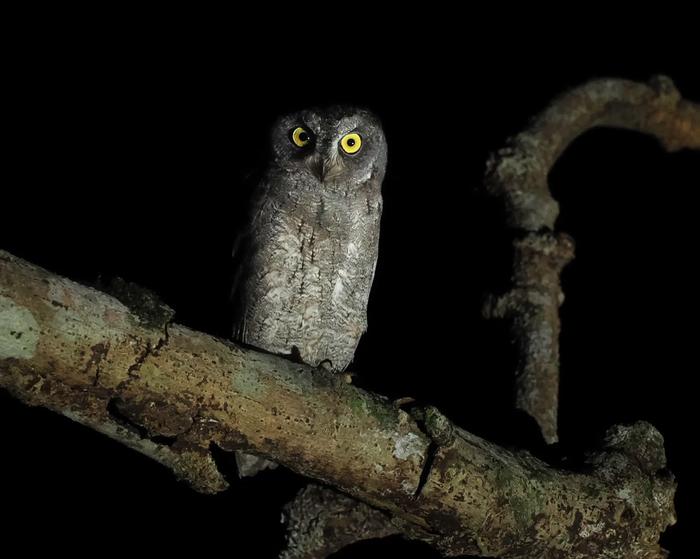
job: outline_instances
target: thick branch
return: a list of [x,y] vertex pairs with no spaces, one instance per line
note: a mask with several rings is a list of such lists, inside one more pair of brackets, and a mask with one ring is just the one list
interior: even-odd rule
[[512,321],[512,332],[518,344],[519,361],[516,372],[516,406],[529,414],[538,422],[545,440],[551,443],[557,441],[557,424],[559,369],[559,307],[563,301],[559,278],[562,268],[573,259],[573,241],[564,235],[551,235],[560,209],[549,191],[548,174],[554,163],[572,141],[589,129],[602,126],[623,128],[654,135],[668,151],[685,148],[700,149],[700,105],[683,99],[669,78],[658,76],[647,85],[626,80],[608,79],[591,81],[562,95],[532,121],[527,129],[508,141],[507,146],[491,156],[483,185],[489,192],[504,199],[508,225],[516,230],[513,287],[505,296],[488,301],[484,313],[490,317],[509,317]]
[[673,497],[675,486],[670,475],[664,473],[665,461],[661,436],[648,424],[614,428],[604,449],[589,458],[589,474],[556,471],[525,453],[512,453],[458,429],[434,408],[426,409],[422,428],[413,418],[384,399],[346,383],[340,377],[277,357],[246,349],[178,325],[161,323],[168,313],[134,311],[111,296],[55,275],[0,251],[0,385],[30,405],[41,405],[89,426],[161,462],[202,492],[217,492],[226,486],[209,453],[212,443],[226,450],[242,449],[277,461],[300,473],[322,481],[393,516],[404,532],[431,542],[447,555],[473,554],[519,558],[662,556],[657,544],[659,534],[674,520]]

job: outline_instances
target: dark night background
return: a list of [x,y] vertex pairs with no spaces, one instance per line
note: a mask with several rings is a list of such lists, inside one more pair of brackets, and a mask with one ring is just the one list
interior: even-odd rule
[[[698,66],[677,58],[630,56],[627,50],[584,59],[564,52],[503,56],[471,49],[459,41],[405,56],[398,47],[361,60],[341,59],[331,64],[269,57],[262,72],[240,61],[252,46],[210,45],[205,41],[178,49],[168,42],[136,45],[126,33],[104,42],[92,39],[22,43],[21,59],[11,53],[4,86],[14,102],[4,104],[7,117],[0,248],[82,283],[117,275],[152,289],[177,311],[176,322],[225,337],[230,248],[244,198],[245,179],[265,154],[268,126],[280,112],[311,105],[349,102],[372,108],[383,121],[389,146],[380,257],[369,309],[369,325],[352,366],[360,385],[392,397],[412,396],[437,406],[465,429],[504,444],[536,447],[529,422],[511,411],[512,350],[505,325],[480,319],[483,294],[506,287],[509,238],[496,205],[477,192],[487,156],[561,91],[595,77],[607,76],[646,80],[656,72],[671,75],[684,97],[700,102]],[[697,192],[700,185],[700,152],[665,153],[652,138],[625,131],[597,130],[585,134],[568,149],[550,174],[552,189],[562,208],[558,228],[574,235],[578,257],[564,272],[560,447],[554,452],[575,455],[594,443],[611,423],[647,419],[665,435],[670,466],[678,480],[678,522],[662,540],[679,558],[693,527],[692,487],[697,463],[692,457],[696,402],[691,377],[697,373]],[[202,556],[224,545],[228,557],[275,557],[284,540],[279,511],[305,481],[281,469],[243,482],[234,479],[230,491],[213,497],[197,495],[157,464],[96,433],[42,409],[30,409],[0,393],[0,502],[6,515],[0,524],[3,540],[34,550],[79,553],[91,549],[87,537],[102,542],[97,552],[131,553],[138,545],[159,552],[196,547]],[[357,544],[334,557],[439,557],[425,545],[394,539]]]

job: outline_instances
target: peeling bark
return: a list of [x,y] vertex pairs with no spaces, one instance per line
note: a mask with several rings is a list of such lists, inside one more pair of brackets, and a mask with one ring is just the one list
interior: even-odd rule
[[[30,405],[47,407],[122,442],[169,467],[178,477],[188,480],[198,491],[214,493],[227,487],[210,454],[212,443],[227,451],[242,450],[270,459],[335,488],[381,511],[407,536],[426,540],[448,556],[468,554],[509,558],[664,557],[657,543],[660,533],[674,521],[673,497],[676,483],[666,470],[662,436],[648,423],[613,427],[601,449],[589,456],[581,472],[556,470],[527,453],[508,451],[457,428],[435,408],[425,408],[421,423],[385,399],[346,383],[342,377],[253,350],[172,323],[149,320],[110,295],[64,279],[4,252],[0,252],[0,386]],[[331,523],[335,504],[322,513]]]
[[513,336],[518,344],[518,363],[515,376],[515,405],[537,420],[546,443],[557,442],[560,320],[558,310],[564,299],[559,280],[563,267],[574,258],[573,240],[563,234],[552,235],[560,209],[549,191],[548,175],[551,168],[570,143],[583,133],[595,127],[614,127],[638,131],[655,136],[666,150],[700,149],[700,105],[683,99],[669,78],[658,75],[647,84],[617,79],[604,79],[591,81],[560,96],[532,121],[527,129],[508,141],[506,147],[493,154],[487,164],[484,186],[489,193],[502,199],[505,206],[507,223],[515,232],[514,248],[515,252],[511,291],[499,298],[491,298],[485,303],[484,314],[491,318],[510,318]]

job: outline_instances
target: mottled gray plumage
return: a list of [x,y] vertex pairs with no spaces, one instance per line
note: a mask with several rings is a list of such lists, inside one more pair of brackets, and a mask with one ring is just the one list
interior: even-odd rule
[[[234,337],[245,343],[279,354],[298,354],[302,361],[314,366],[323,365],[333,371],[343,371],[351,361],[360,338],[367,326],[366,309],[377,260],[382,199],[381,192],[387,157],[386,141],[379,120],[368,111],[350,107],[305,110],[280,118],[273,128],[271,158],[263,178],[257,188],[249,222],[236,249],[240,262],[234,289],[236,311]],[[307,141],[303,148],[295,144],[293,134],[299,128],[297,141]],[[353,149],[360,143],[357,153],[349,154],[342,148]]]

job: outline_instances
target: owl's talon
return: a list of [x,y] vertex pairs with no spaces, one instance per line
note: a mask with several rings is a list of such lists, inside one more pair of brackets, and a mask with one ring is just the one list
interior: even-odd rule
[[327,359],[320,362],[316,368],[321,369],[327,372],[333,372],[332,362],[328,359]]

